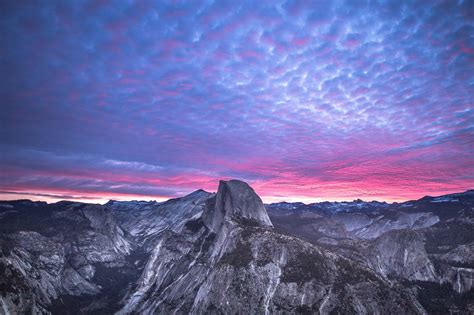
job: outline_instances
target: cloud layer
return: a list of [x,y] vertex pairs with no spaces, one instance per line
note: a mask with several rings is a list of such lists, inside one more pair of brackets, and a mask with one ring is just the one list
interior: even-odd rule
[[181,195],[199,188],[215,190],[219,178],[238,178],[249,181],[266,200],[350,199],[355,198],[401,200],[468,189],[474,187],[474,7],[472,1],[385,2],[359,1],[246,2],[237,5],[224,2],[163,2],[156,6],[150,1],[7,2],[2,3],[0,23],[2,39],[0,70],[4,75],[0,89],[1,104],[0,191],[8,192],[105,198],[163,198]]

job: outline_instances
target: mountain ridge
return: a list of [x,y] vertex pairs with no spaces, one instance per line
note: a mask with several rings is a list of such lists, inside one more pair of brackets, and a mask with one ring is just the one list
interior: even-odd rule
[[[442,197],[455,196],[461,196],[474,195],[474,189],[470,189],[460,192],[451,193],[434,196],[426,195],[417,199],[410,199],[405,201],[397,202],[398,201],[391,202],[374,200],[368,201],[360,199],[349,200],[339,201],[331,201],[323,200],[318,202],[314,202],[306,203],[298,201],[292,202],[286,201],[282,201],[270,203],[264,203],[265,205],[284,204],[291,204],[314,205],[326,203],[354,203],[358,202],[367,203],[392,204],[401,204],[416,201],[433,199]],[[214,194],[217,192],[209,192],[203,189],[197,189],[183,196],[173,197],[166,200],[161,201],[151,200],[143,200],[139,199],[135,200],[119,200],[111,199],[103,204],[97,203],[92,203],[84,201],[78,201],[74,200],[66,199],[59,200],[55,202],[49,202],[40,200],[24,199],[20,199],[0,200],[0,203],[17,202],[28,202],[37,203],[55,204],[61,202],[68,202],[89,204],[104,205],[111,202],[132,203],[159,203],[164,202],[168,200],[177,199],[192,195],[196,193],[201,193]]]
[[21,200],[0,202],[0,301],[2,308],[15,312],[67,313],[71,308],[90,313],[171,313],[176,312],[199,313],[315,313],[381,313],[394,312],[414,314],[458,312],[464,314],[472,311],[474,267],[473,255],[474,199],[470,191],[452,196],[431,197],[402,204],[365,203],[357,200],[353,203],[277,203],[266,205],[249,185],[240,181],[221,181],[216,194],[198,190],[185,196],[162,202],[150,201],[111,201],[104,205],[64,201],[51,204]]

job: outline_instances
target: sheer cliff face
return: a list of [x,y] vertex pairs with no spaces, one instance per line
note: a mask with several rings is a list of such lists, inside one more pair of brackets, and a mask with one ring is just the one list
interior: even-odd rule
[[[199,314],[208,312],[235,313],[315,312],[327,313],[333,310],[344,312],[375,313],[389,310],[406,313],[416,313],[419,307],[412,295],[403,292],[390,284],[371,270],[328,251],[296,238],[275,233],[262,201],[246,183],[234,180],[226,182],[221,181],[216,195],[207,200],[202,217],[188,221],[181,231],[167,233],[155,248],[139,281],[136,291],[131,293],[119,313],[165,313],[178,312]],[[387,293],[391,299],[381,298]]]
[[66,311],[112,313],[323,313],[397,313],[410,314],[460,312],[468,313],[474,309],[473,294],[473,196],[468,193],[440,198],[428,198],[403,204],[367,203],[356,201],[352,203],[326,203],[309,205],[285,203],[268,206],[270,217],[260,199],[249,185],[240,181],[220,181],[217,193],[213,194],[199,190],[187,196],[163,202],[110,202],[104,206],[65,202],[49,205],[27,201],[0,202],[0,313],[52,312],[59,314]]
[[218,232],[226,220],[227,221],[242,222],[242,220],[247,220],[259,225],[272,227],[272,225],[261,199],[247,183],[236,180],[220,181],[218,191],[216,195],[208,200],[203,215],[203,220],[206,226],[213,232]]

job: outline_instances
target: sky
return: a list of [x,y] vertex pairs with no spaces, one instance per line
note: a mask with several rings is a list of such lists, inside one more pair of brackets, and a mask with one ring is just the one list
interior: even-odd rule
[[200,188],[215,192],[219,179],[235,178],[247,181],[265,201],[374,200],[399,201],[474,189],[474,1],[210,1],[72,1],[0,1],[0,74],[0,199],[28,199],[52,201],[67,199],[95,202],[138,199],[161,200],[186,194]]

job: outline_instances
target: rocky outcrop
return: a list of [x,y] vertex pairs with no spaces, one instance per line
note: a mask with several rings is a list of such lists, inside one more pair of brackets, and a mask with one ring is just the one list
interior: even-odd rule
[[[63,202],[50,205],[40,204],[25,206],[24,204],[12,203],[14,211],[4,216],[0,222],[2,233],[0,233],[0,278],[3,309],[13,313],[37,313],[55,309],[60,310],[68,307],[60,301],[74,300],[79,297],[88,296],[106,300],[113,300],[113,295],[118,291],[109,290],[108,283],[101,280],[105,272],[115,272],[126,276],[127,280],[133,278],[137,266],[126,259],[134,254],[135,246],[133,240],[124,232],[110,212],[102,206]],[[108,302],[104,300],[102,307],[107,306]],[[10,233],[4,233],[13,229]]]
[[103,206],[69,202],[61,202],[54,204],[26,201],[0,202],[0,312],[11,313],[63,313],[73,308],[80,312],[93,312],[100,310],[110,313],[118,309],[121,300],[130,286],[134,285],[150,256],[149,252],[153,249],[165,230],[180,230],[187,220],[202,212],[205,200],[213,194],[200,190],[187,196],[162,202],[122,202],[112,201]]
[[251,314],[284,312],[289,313],[318,312],[325,314],[332,312],[380,313],[387,312],[418,313],[421,309],[413,296],[390,284],[366,267],[294,237],[283,235],[272,231],[270,221],[260,199],[247,184],[238,181],[220,182],[218,193],[207,201],[202,217],[188,220],[181,231],[168,231],[154,249],[135,290],[127,298],[119,314],[140,313],[247,313]]
[[153,246],[160,237],[161,233],[169,228],[176,231],[180,229],[186,220],[201,214],[206,201],[212,194],[203,190],[198,190],[188,195],[180,198],[171,199],[164,202],[154,202],[134,201],[128,202],[110,201],[104,206],[111,210],[124,230],[132,236],[137,243],[148,251],[148,245]]
[[278,203],[266,205],[271,219],[275,226],[276,230],[294,235],[315,243],[322,243],[336,245],[348,239],[357,240],[371,240],[391,230],[423,228],[435,224],[438,220],[438,216],[428,213],[406,213],[398,211],[392,211],[392,205],[379,202],[364,202],[360,200],[352,202],[325,202],[309,204],[297,203]]
[[376,270],[385,277],[399,277],[414,281],[437,281],[438,277],[435,268],[426,251],[424,246],[425,240],[423,234],[416,231],[406,230],[396,230],[386,233],[372,242],[366,252],[367,257],[372,269]]
[[385,215],[383,214],[377,217],[371,222],[366,225],[351,231],[352,235],[355,237],[365,239],[374,239],[389,231],[408,229],[414,230],[427,228],[439,222],[439,217],[431,213],[426,213],[418,212],[414,213],[396,212],[389,215]]
[[[469,300],[468,296],[472,295],[474,274],[474,262],[471,248],[474,241],[474,197],[471,190],[467,192],[438,197],[425,197],[419,200],[396,204],[371,204],[356,201],[351,208],[348,204],[326,203],[307,205],[298,203],[269,205],[271,219],[275,224],[276,230],[295,235],[328,248],[343,256],[367,266],[389,281],[408,283],[417,283],[414,287],[428,308],[431,303],[427,297],[437,296],[439,292],[446,292],[441,295],[446,303],[440,303],[437,311],[447,312],[454,305],[458,305],[460,300]],[[308,216],[308,211],[315,215]],[[357,209],[352,211],[347,208]],[[464,308],[469,308],[467,303]]]
[[221,228],[225,221],[241,222],[243,220],[247,220],[259,225],[273,227],[261,199],[247,183],[237,180],[231,180],[229,181],[220,181],[217,194],[208,200],[202,216],[204,224],[213,232],[218,232]]

